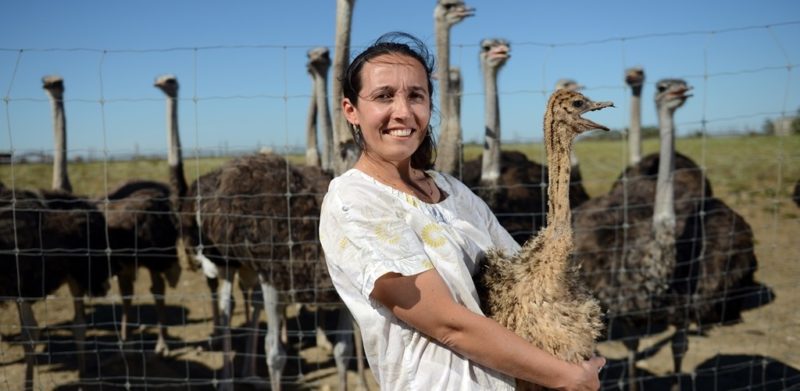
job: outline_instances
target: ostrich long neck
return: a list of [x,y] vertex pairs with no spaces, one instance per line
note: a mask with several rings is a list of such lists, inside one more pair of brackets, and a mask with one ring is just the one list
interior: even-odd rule
[[435,25],[438,64],[437,75],[439,82],[439,103],[441,123],[439,150],[436,165],[438,170],[451,174],[455,174],[458,170],[459,157],[458,152],[460,145],[457,141],[460,136],[450,122],[453,112],[450,111],[450,106],[448,103],[452,92],[449,86],[450,28],[446,21],[436,18]]
[[52,188],[55,190],[60,190],[68,192],[72,192],[72,188],[67,171],[67,154],[66,131],[66,122],[64,108],[64,103],[62,98],[51,97],[51,102],[53,118],[54,142],[54,149],[53,172]]
[[333,168],[334,151],[333,146],[338,142],[333,134],[330,112],[327,97],[327,80],[326,73],[314,75],[315,86],[316,104],[319,118],[317,122],[320,124],[324,147],[322,154],[322,169],[329,170]]
[[181,146],[178,128],[178,121],[177,96],[168,96],[166,103],[167,123],[168,135],[167,139],[168,147],[168,161],[170,172],[170,179],[171,185],[176,194],[178,200],[185,196],[187,191],[187,185],[184,173]]
[[653,225],[656,230],[674,227],[675,223],[674,194],[674,185],[673,181],[674,165],[674,129],[673,116],[674,112],[666,108],[659,107],[660,139],[659,167],[658,171],[653,219]]
[[641,96],[642,86],[632,86],[630,119],[629,142],[629,164],[634,165],[638,163],[641,159]]
[[317,97],[316,84],[314,73],[312,71],[310,74],[312,78],[312,90],[307,117],[306,142],[306,165],[314,167],[320,167],[320,158],[318,150],[317,131],[316,127],[317,123],[316,119],[317,113],[317,106],[316,101]]
[[[336,31],[335,45],[333,62],[333,81],[332,91],[334,104],[333,113],[333,140],[330,140],[337,149],[353,140],[349,130],[348,124],[343,114],[340,102],[343,96],[343,88],[340,79],[348,65],[350,53],[351,28],[352,14],[355,0],[337,0]],[[338,156],[346,156],[337,152],[333,158],[333,168],[336,175],[343,173],[353,162],[349,162]],[[351,153],[350,157],[355,157],[359,153]],[[335,150],[333,145],[329,151]]]
[[454,138],[451,143],[456,146],[454,156],[451,160],[453,164],[451,173],[461,177],[461,165],[462,137],[460,118],[462,88],[460,68],[451,68],[449,76],[449,90],[450,94],[447,100],[448,102],[447,109],[450,117],[442,121],[446,128],[450,131],[450,135]]
[[565,122],[551,119],[545,123],[545,144],[547,155],[549,183],[548,190],[548,204],[547,225],[546,229],[558,234],[567,235],[570,242],[572,237],[571,224],[571,210],[569,206],[569,187],[571,170],[570,151],[572,147],[572,131]]
[[501,136],[499,110],[499,102],[497,88],[497,69],[485,64],[484,69],[485,101],[485,141],[483,154],[481,180],[485,182],[495,183],[500,175],[500,140]]

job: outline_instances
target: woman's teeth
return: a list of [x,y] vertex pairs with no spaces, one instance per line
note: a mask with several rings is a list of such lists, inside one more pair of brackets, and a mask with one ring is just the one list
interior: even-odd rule
[[401,137],[409,136],[412,132],[412,130],[410,129],[393,129],[388,131],[388,134],[392,136]]

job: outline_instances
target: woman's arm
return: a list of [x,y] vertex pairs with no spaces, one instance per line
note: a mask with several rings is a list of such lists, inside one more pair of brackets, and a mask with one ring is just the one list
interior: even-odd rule
[[377,300],[392,311],[397,317],[418,330],[473,361],[511,376],[550,388],[569,390],[596,390],[600,386],[597,374],[606,361],[601,358],[594,358],[579,365],[574,365],[558,359],[534,346],[493,320],[473,312],[454,301],[447,286],[436,270],[432,269],[412,276],[389,273],[381,277],[376,282],[371,297]]

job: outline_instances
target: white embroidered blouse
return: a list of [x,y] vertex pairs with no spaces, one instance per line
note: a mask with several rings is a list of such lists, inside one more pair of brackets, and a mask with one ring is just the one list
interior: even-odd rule
[[329,271],[336,290],[359,324],[363,337],[366,356],[382,390],[514,390],[514,382],[512,378],[468,360],[396,318],[389,310],[370,297],[375,281],[384,274],[393,272],[408,276],[435,268],[448,286],[455,301],[475,312],[482,314],[472,276],[487,250],[497,248],[512,253],[520,247],[501,226],[486,204],[462,183],[451,176],[433,171],[427,171],[447,197],[437,204],[429,204],[381,183],[357,169],[352,169],[331,181],[322,206],[320,221],[320,237]]

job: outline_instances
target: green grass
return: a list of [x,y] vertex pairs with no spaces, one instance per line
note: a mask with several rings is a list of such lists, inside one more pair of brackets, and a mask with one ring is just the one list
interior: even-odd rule
[[[787,198],[800,175],[800,136],[781,137],[773,136],[740,136],[734,137],[686,138],[676,140],[676,149],[690,157],[705,168],[716,194],[730,202],[744,202],[754,197],[763,198]],[[69,175],[76,194],[98,196],[131,178],[168,181],[168,169],[165,160],[138,160],[82,163],[70,162]],[[605,193],[625,166],[627,153],[623,141],[607,140],[578,140],[575,145],[587,191],[593,196]],[[17,164],[0,166],[0,181],[10,186],[13,171],[15,187],[20,188],[50,188],[52,170],[50,164]],[[220,166],[228,158],[188,158],[184,163],[187,180],[191,183],[196,177]],[[540,162],[544,161],[544,150],[542,144],[505,144],[504,149],[521,151],[534,160]],[[466,161],[479,156],[481,150],[479,145],[466,145],[464,153]],[[658,151],[658,139],[649,139],[644,141],[643,150],[646,154]],[[302,156],[289,156],[292,163],[303,164]]]
[[[735,137],[679,138],[676,143],[676,150],[688,156],[704,168],[712,184],[715,194],[727,199],[757,196],[766,197],[788,197],[795,183],[800,177],[800,136],[779,137],[775,136],[739,136]],[[591,196],[603,194],[609,189],[612,182],[621,172],[627,163],[627,151],[624,141],[606,140],[577,140],[574,145],[575,151],[580,161],[580,166],[587,190]],[[541,143],[534,144],[515,144],[505,145],[504,149],[521,151],[537,162],[544,162],[544,148]],[[659,144],[657,139],[648,139],[643,142],[643,155],[658,152]],[[465,147],[465,160],[477,157],[481,151],[480,146],[470,145]]]

